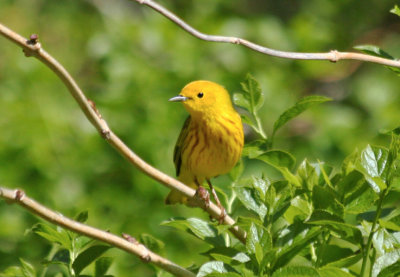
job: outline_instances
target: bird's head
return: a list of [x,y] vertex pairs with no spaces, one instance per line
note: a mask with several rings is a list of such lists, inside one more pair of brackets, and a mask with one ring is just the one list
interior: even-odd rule
[[169,99],[169,101],[176,102],[182,102],[185,107],[191,115],[195,116],[197,114],[217,113],[225,111],[229,111],[233,109],[229,94],[228,93],[225,88],[213,82],[209,81],[199,80],[201,81],[194,81],[186,85],[182,90],[179,95]]

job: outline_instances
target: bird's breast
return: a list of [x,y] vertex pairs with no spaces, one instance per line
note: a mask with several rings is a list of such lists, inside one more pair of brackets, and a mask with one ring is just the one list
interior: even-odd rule
[[184,166],[195,176],[200,179],[207,178],[211,178],[223,174],[228,173],[237,162],[240,157],[243,145],[243,130],[241,121],[239,115],[233,117],[223,116],[206,121],[194,122],[192,120],[188,137],[188,146],[182,157]]

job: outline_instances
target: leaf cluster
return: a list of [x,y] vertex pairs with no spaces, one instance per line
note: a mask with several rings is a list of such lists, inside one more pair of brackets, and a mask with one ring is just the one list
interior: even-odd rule
[[[196,267],[197,276],[317,276],[325,277],[334,276],[340,277],[357,276],[398,276],[400,269],[398,265],[400,261],[400,211],[388,200],[399,193],[400,136],[395,132],[390,132],[392,142],[389,148],[369,145],[353,153],[344,160],[340,168],[336,169],[322,161],[311,162],[305,158],[295,169],[296,159],[285,151],[274,149],[266,137],[246,144],[243,154],[249,160],[258,160],[279,172],[282,177],[274,180],[265,175],[246,177],[242,175],[244,165],[241,163],[231,172],[232,184],[230,195],[224,194],[229,210],[237,214],[237,224],[247,232],[246,244],[243,245],[229,235],[225,226],[195,218],[180,219],[171,219],[163,224],[188,233],[209,245],[209,250],[202,254],[210,260]],[[251,116],[244,116],[246,122],[262,137],[262,132],[257,122],[257,112],[263,100],[260,88],[255,79],[248,75],[246,82],[242,84],[243,92],[234,97],[235,103],[248,111]],[[323,97],[312,96],[302,99],[284,112],[276,121],[270,139],[279,128],[306,109],[329,100]]]
[[[41,262],[44,268],[40,275],[33,265],[22,259],[20,259],[21,266],[16,266],[10,267],[0,274],[1,277],[14,276],[32,277],[43,276],[47,274],[60,276],[101,277],[113,277],[107,273],[113,261],[112,257],[103,256],[104,253],[112,247],[108,245],[101,244],[96,241],[59,227],[55,227],[46,223],[38,223],[28,231],[40,236],[52,244],[52,248],[47,257]],[[86,211],[78,214],[74,219],[79,222],[85,222],[88,217],[88,212]],[[94,273],[90,275],[81,273],[91,265],[94,265]]]

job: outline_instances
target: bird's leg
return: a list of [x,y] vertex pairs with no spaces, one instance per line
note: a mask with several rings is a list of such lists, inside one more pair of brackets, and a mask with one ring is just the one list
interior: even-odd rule
[[207,178],[207,182],[210,188],[212,194],[215,200],[218,207],[220,208],[221,212],[221,213],[218,219],[219,224],[222,224],[224,220],[226,215],[226,211],[224,207],[222,206],[221,202],[220,202],[215,190],[211,183],[212,182],[208,179]]
[[197,178],[195,178],[195,182],[198,187],[195,195],[198,200],[200,200],[201,204],[205,205],[204,206],[204,208],[208,208],[210,204],[210,196],[208,191],[198,182]]

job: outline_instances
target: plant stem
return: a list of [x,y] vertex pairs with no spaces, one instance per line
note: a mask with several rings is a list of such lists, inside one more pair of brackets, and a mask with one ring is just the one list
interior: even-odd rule
[[[382,207],[383,201],[387,193],[387,189],[383,191],[382,190],[377,206],[376,214],[373,222],[371,228],[367,243],[366,249],[363,252],[363,259],[362,266],[360,274],[361,277],[363,277],[366,269],[366,267],[372,244],[372,239],[375,232],[375,228],[377,224],[377,222],[380,217],[382,211]],[[372,263],[371,266],[372,268]]]
[[256,125],[258,126],[252,126],[255,131],[264,139],[267,139],[267,136],[264,131],[262,126],[261,121],[256,111],[252,110],[251,113],[256,122]]

